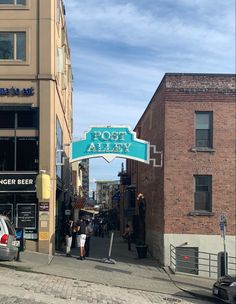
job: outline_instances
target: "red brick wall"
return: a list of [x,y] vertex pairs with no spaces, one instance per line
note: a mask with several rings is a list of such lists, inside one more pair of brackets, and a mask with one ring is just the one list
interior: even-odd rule
[[[133,175],[133,181],[137,186],[137,192],[143,192],[147,201],[147,213],[146,224],[147,230],[152,230],[158,232],[182,234],[182,233],[201,234],[219,234],[219,217],[221,213],[225,213],[228,220],[227,234],[235,234],[235,187],[236,183],[235,170],[235,137],[235,117],[236,113],[235,96],[235,76],[229,75],[171,74],[166,74],[147,108],[137,124],[137,129],[141,129],[140,138],[147,140],[156,145],[158,150],[164,150],[164,168],[153,168],[152,164],[148,165],[137,163],[137,172]],[[194,209],[194,181],[192,177],[196,174],[212,174],[212,216],[192,216],[188,214]],[[215,152],[191,152],[195,144],[195,111],[213,111],[213,146]]]

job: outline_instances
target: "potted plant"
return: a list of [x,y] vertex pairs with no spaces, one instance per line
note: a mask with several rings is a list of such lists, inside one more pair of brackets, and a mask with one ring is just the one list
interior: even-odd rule
[[139,258],[145,258],[147,257],[147,253],[148,245],[146,244],[145,243],[143,240],[139,239],[137,240],[136,241],[136,247],[137,253]]

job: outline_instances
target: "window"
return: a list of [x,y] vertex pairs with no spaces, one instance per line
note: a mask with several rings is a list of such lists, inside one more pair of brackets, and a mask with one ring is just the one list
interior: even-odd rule
[[212,124],[213,118],[212,112],[196,112],[196,147],[212,148],[212,136],[213,122]]
[[38,171],[38,137],[0,137],[0,171]]
[[18,137],[16,141],[16,170],[19,171],[37,171],[38,167],[38,138],[24,137]]
[[13,171],[14,169],[14,147],[15,143],[14,142],[14,138],[8,137],[0,137],[0,171]]
[[56,19],[57,23],[60,23],[60,14],[61,4],[61,0],[57,0],[57,4]]
[[9,32],[0,32],[0,60],[18,60],[25,61],[26,59],[26,33],[24,32],[15,32],[17,33]]
[[15,125],[15,113],[11,111],[0,111],[0,128],[5,129],[14,129]]
[[26,0],[0,0],[0,6],[1,4],[8,5],[26,5]]
[[62,153],[63,147],[63,135],[61,126],[59,121],[57,118],[56,125],[56,140],[57,150],[56,161],[58,165],[57,164],[56,169],[57,177],[62,178],[62,165],[60,165],[63,161],[63,151]]
[[35,110],[19,111],[7,111],[9,110],[4,111],[0,111],[0,129],[27,129],[31,128],[38,129],[38,109],[33,109]]
[[195,178],[195,190],[194,207],[196,211],[206,211],[211,212],[212,210],[212,176],[208,175],[196,175]]

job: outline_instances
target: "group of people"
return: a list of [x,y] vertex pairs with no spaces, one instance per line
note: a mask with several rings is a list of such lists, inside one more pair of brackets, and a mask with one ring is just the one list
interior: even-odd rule
[[[78,259],[83,260],[89,256],[90,248],[90,240],[94,231],[94,235],[100,237],[109,236],[109,230],[112,228],[110,224],[107,220],[100,218],[95,219],[92,228],[91,221],[82,217],[78,222],[74,223],[72,219],[68,219],[66,222],[64,231],[66,247],[66,255],[71,257],[71,251],[73,236],[75,237],[75,241],[76,247],[80,247],[80,254]],[[146,205],[146,201],[143,194],[139,193],[137,197],[137,203],[139,219],[139,223],[140,237],[144,242],[145,239],[145,223]],[[128,250],[131,251],[131,243],[133,235],[133,232],[130,224],[126,224],[125,230],[122,236],[127,241],[128,245]]]
[[90,241],[93,230],[90,221],[83,218],[82,218],[76,223],[74,223],[72,219],[68,219],[66,222],[65,227],[65,233],[64,231],[65,236],[66,250],[66,256],[71,256],[71,251],[72,241],[73,235],[75,235],[76,241],[76,246],[80,248],[80,255],[77,259],[84,260],[86,256],[87,257],[89,256],[90,248]]

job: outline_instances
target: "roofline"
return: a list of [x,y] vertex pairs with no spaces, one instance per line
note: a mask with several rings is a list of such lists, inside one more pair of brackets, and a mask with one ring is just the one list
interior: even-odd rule
[[236,77],[236,74],[218,73],[178,73],[172,72],[174,73],[168,72],[166,73],[165,73],[158,86],[150,100],[143,113],[139,119],[133,130],[135,130],[138,126],[144,115],[152,102],[153,98],[154,97],[156,93],[164,82],[166,78],[166,77],[171,76],[208,76],[217,77],[221,76],[232,77]]

